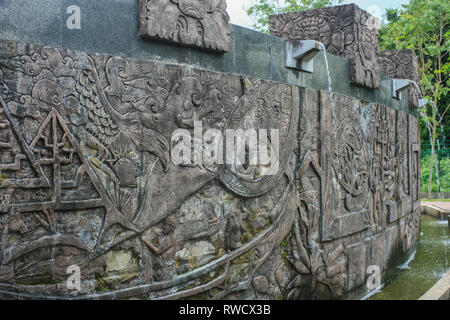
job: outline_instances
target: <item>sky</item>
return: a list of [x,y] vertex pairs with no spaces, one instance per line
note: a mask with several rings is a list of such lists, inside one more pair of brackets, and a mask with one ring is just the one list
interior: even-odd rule
[[[409,0],[345,0],[345,3],[354,3],[364,10],[366,10],[375,16],[381,19],[385,13],[386,8],[399,8],[403,4],[409,3]],[[252,19],[247,15],[246,10],[249,7],[256,1],[254,0],[226,0],[228,7],[228,12],[231,19],[231,23],[242,26],[251,28],[254,23]]]

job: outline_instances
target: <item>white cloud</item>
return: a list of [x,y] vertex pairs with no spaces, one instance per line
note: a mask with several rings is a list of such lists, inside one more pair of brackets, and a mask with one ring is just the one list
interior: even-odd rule
[[254,23],[251,18],[247,15],[246,9],[252,5],[253,1],[254,0],[226,0],[228,9],[227,10],[229,14],[231,19],[231,23],[238,25],[247,27],[251,27]]

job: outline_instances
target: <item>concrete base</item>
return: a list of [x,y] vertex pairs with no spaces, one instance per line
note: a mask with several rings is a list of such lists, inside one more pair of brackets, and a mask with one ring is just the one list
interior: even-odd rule
[[450,270],[441,280],[419,299],[420,300],[450,300]]

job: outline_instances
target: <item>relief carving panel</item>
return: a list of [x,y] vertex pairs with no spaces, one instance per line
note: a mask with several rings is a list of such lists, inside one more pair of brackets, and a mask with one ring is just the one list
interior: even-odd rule
[[[305,299],[340,297],[363,282],[364,275],[355,275],[355,261],[366,263],[366,252],[389,255],[383,244],[389,228],[399,230],[399,239],[405,251],[414,247],[418,234],[419,142],[416,118],[380,105],[366,103],[358,99],[279,83],[152,62],[145,62],[1,40],[0,68],[0,298],[4,292],[15,298],[122,299],[137,297],[145,299]],[[229,129],[279,129],[280,146],[277,175],[263,175],[269,167],[247,164],[173,163],[172,152],[179,142],[171,136],[178,129],[194,138],[199,122],[203,132],[210,128],[222,133]],[[65,286],[68,267],[75,264],[81,268],[82,286],[81,291],[72,291]],[[209,146],[201,141],[201,152]]]
[[[9,57],[0,59],[0,67],[4,75],[2,85],[10,88],[2,92],[1,103],[0,154],[2,174],[1,195],[1,275],[6,287],[19,295],[31,292],[35,281],[45,282],[38,295],[71,295],[70,291],[53,283],[63,280],[68,266],[75,263],[82,268],[84,297],[94,297],[98,291],[112,291],[99,296],[129,297],[129,287],[138,290],[131,294],[163,299],[182,298],[205,294],[212,298],[230,295],[239,287],[250,289],[255,274],[290,231],[293,219],[288,208],[292,197],[294,162],[293,152],[298,119],[299,90],[287,85],[229,75],[225,76],[204,71],[191,71],[178,67],[36,46],[7,43]],[[171,161],[172,133],[181,127],[194,135],[194,122],[223,132],[227,129],[263,129],[280,128],[279,175],[261,176],[255,173],[262,168],[238,168],[234,166],[176,165]]]
[[227,5],[225,0],[139,0],[139,35],[153,39],[166,41],[185,46],[194,47],[219,52],[227,52],[231,51],[231,40],[229,23],[230,19],[226,10]]
[[289,40],[315,40],[323,43],[328,53],[333,54],[348,59],[350,68],[350,79],[353,84],[366,87],[373,89],[379,89],[381,81],[379,71],[379,67],[377,59],[378,55],[378,24],[374,17],[369,14],[355,5],[346,5],[303,11],[279,14],[270,16],[270,30],[271,34]]
[[[419,85],[418,66],[418,60],[412,50],[390,50],[388,51],[383,51],[379,52],[378,59],[381,74],[382,74],[394,79],[408,79],[414,81]],[[413,86],[408,89],[409,93],[409,105],[411,109],[418,109],[418,99],[420,98],[420,94],[415,86]]]
[[[381,105],[356,102],[350,98],[336,95],[332,103],[328,94],[322,94],[321,105],[330,116],[323,116],[321,125],[322,149],[322,162],[325,163],[326,176],[322,191],[324,216],[322,234],[324,240],[338,238],[368,229],[377,234],[385,230],[388,224],[397,220],[413,211],[412,200],[415,187],[417,191],[417,164],[419,160],[417,139],[412,139],[403,134],[412,128],[410,116]],[[333,104],[336,111],[331,110]],[[335,112],[335,117],[331,116]]]

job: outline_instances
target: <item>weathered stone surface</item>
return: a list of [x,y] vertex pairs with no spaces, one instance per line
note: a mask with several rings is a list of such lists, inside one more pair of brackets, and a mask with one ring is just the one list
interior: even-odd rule
[[[419,85],[418,66],[418,60],[414,53],[410,50],[392,50],[379,52],[378,59],[381,74],[382,74],[394,79],[408,79],[413,81]],[[420,96],[417,88],[414,86],[409,89],[409,107],[413,109],[418,109],[418,100]]]
[[348,247],[348,257],[349,261],[348,266],[348,272],[349,276],[348,283],[348,289],[351,290],[360,286],[364,284],[366,271],[366,246],[362,243],[357,243]]
[[348,59],[350,68],[351,82],[356,85],[363,86],[373,89],[380,89],[380,80],[379,67],[377,59],[378,55],[378,31],[379,25],[377,20],[368,13],[353,4],[296,12],[292,12],[274,15],[270,16],[270,32],[273,35],[292,40],[314,40],[322,42],[328,52]]
[[[350,97],[263,80],[199,70],[186,66],[162,64],[5,41],[0,41],[0,168],[2,175],[0,189],[0,291],[9,297],[47,297],[121,299],[136,297],[170,299],[194,298],[293,299],[340,297],[364,283],[367,276],[359,263],[380,263],[383,270],[398,246],[405,252],[413,248],[418,237],[420,178],[417,119],[396,110]],[[176,165],[169,152],[178,144],[170,138],[175,130],[185,129],[193,135],[195,122],[201,122],[204,129],[280,129],[279,172],[272,176],[260,175],[266,169],[260,166],[224,165]],[[82,289],[78,292],[66,288],[67,268],[77,264],[81,270]]]
[[227,7],[225,0],[139,0],[139,34],[152,39],[168,41],[181,45],[195,47],[218,52],[227,52],[231,51],[231,40],[229,24],[230,19],[226,11]]

